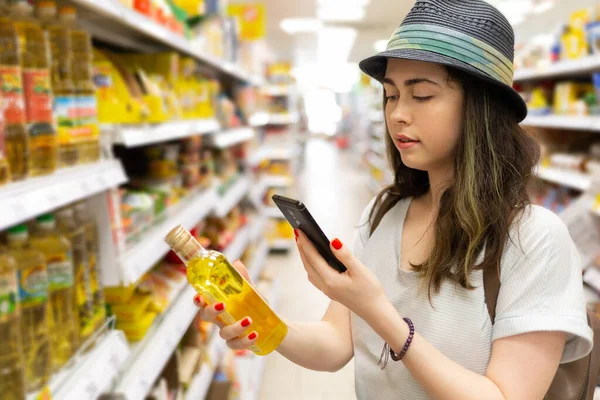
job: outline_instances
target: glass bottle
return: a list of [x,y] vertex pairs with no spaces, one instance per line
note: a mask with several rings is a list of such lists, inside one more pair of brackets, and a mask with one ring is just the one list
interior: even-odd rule
[[249,349],[259,355],[265,355],[270,353],[278,347],[287,334],[288,328],[254,288],[243,278],[222,253],[204,249],[192,235],[183,226],[178,226],[169,233],[165,240],[173,250],[187,266],[187,279],[197,292],[202,295],[208,304],[219,302],[225,303],[227,309],[219,317],[225,325],[229,325],[248,316],[254,321],[252,327],[247,334],[252,330],[258,333],[257,342]]

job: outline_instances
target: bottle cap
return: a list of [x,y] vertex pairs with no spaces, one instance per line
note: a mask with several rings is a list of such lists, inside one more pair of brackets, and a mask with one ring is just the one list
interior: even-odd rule
[[27,240],[28,236],[28,230],[26,225],[24,224],[20,224],[12,227],[7,230],[8,236],[7,234],[7,238],[9,242],[16,241],[23,241]]
[[48,213],[39,216],[36,218],[36,222],[40,223],[49,222],[54,222],[55,220],[55,215],[52,213]]
[[77,16],[77,12],[75,8],[71,6],[65,6],[61,8],[59,12],[59,16],[61,20],[72,20],[76,19]]

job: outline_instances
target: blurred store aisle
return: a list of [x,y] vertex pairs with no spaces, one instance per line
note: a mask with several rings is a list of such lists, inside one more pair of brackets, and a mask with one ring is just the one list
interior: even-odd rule
[[[305,169],[298,181],[298,198],[305,203],[316,220],[330,238],[336,236],[349,245],[352,243],[355,227],[362,211],[372,196],[366,183],[367,177],[364,166],[358,164],[355,158],[349,153],[340,152],[333,144],[318,140],[307,143]],[[277,353],[268,357],[261,389],[259,400],[350,400],[355,398],[354,389],[354,370],[352,361],[342,370],[333,374],[306,370],[290,362]],[[287,255],[270,257],[269,264],[277,263],[282,286],[278,309],[279,313],[286,319],[301,322],[312,322],[320,320],[328,304],[329,300],[308,281],[295,247]]]

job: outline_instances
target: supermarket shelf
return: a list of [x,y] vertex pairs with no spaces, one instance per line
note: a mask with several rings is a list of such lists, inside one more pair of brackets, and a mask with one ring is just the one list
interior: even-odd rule
[[274,125],[283,125],[294,124],[298,122],[299,120],[299,116],[297,113],[287,114],[283,114],[271,113],[269,116],[269,124]]
[[296,158],[300,155],[300,151],[299,147],[291,145],[287,147],[263,147],[256,151],[250,156],[248,158],[248,164],[251,166],[255,166],[265,160],[292,160]]
[[521,125],[541,128],[562,129],[594,131],[600,132],[600,117],[594,116],[567,116],[549,115],[547,116],[528,116],[522,123]]
[[591,176],[581,173],[556,168],[542,167],[538,167],[535,172],[540,179],[574,189],[582,191],[586,191],[591,187],[592,181]]
[[268,255],[269,251],[269,246],[268,242],[265,238],[259,246],[256,251],[253,259],[248,269],[250,278],[252,282],[257,283],[259,277],[266,263],[266,259]]
[[235,129],[232,129],[217,133],[213,138],[213,142],[216,147],[222,149],[230,147],[237,144],[242,143],[251,139],[255,137],[255,131],[251,128],[239,128]]
[[293,181],[291,177],[284,175],[266,175],[261,178],[261,184],[267,188],[272,187],[288,187],[292,185]]
[[263,216],[258,216],[260,217],[256,217],[256,220],[252,226],[250,236],[250,242],[255,243],[259,243],[262,238],[265,232],[268,220],[269,219]]
[[129,148],[158,143],[214,132],[220,129],[219,123],[213,119],[181,121],[174,121],[158,124],[137,126],[117,125],[102,125],[102,131],[112,134],[113,143],[117,144],[121,144]]
[[167,216],[162,222],[145,233],[141,241],[130,248],[123,254],[119,258],[119,263],[121,274],[120,281],[125,284],[129,284],[134,283],[168,252],[169,248],[164,239],[168,232],[176,226],[181,224],[188,229],[192,228],[210,212],[211,212],[217,203],[217,196],[214,189],[211,189],[192,195],[181,201],[169,211]]
[[[72,365],[63,368],[50,380],[49,387],[53,400],[62,400],[92,398],[96,398],[101,394],[110,390],[119,370],[127,358],[130,352],[128,343],[122,331],[108,331],[95,342],[94,348],[74,360]],[[37,400],[39,393],[34,393],[27,396],[27,400]]]
[[286,251],[292,248],[294,244],[294,239],[276,239],[270,242],[270,248],[271,250],[280,251]]
[[234,239],[229,245],[222,253],[232,262],[237,259],[241,257],[248,246],[250,242],[250,236],[251,230],[249,226],[245,226],[239,230],[236,234]]
[[283,85],[267,85],[261,89],[262,93],[266,95],[273,96],[289,96],[291,95],[293,90],[291,86],[287,85],[281,86]]
[[216,208],[215,213],[218,217],[224,217],[247,195],[250,189],[251,183],[250,179],[246,176],[242,176],[229,188],[223,196],[219,198]]
[[262,84],[263,80],[244,71],[234,64],[220,59],[212,55],[205,53],[194,43],[174,33],[143,15],[124,5],[118,0],[68,0],[78,8],[80,20],[84,21],[86,27],[96,39],[127,48],[145,52],[169,49],[178,51],[190,56],[225,77],[231,78],[258,86]]
[[544,68],[524,68],[516,71],[514,77],[514,81],[519,81],[541,79],[553,77],[567,76],[582,75],[590,73],[595,70],[600,69],[600,56],[590,56],[580,59],[563,61],[552,64]]
[[0,188],[0,231],[11,226],[57,208],[112,188],[126,182],[127,178],[120,162],[113,160],[106,160],[91,164],[62,169],[50,175],[41,177],[31,178],[21,182],[10,183]]
[[114,392],[125,395],[126,400],[143,400],[152,388],[152,386],[193,320],[198,310],[191,300],[196,293],[191,286],[187,286],[181,293],[154,328],[143,341],[135,353],[136,357],[128,363],[127,368],[122,370],[123,374]]
[[185,395],[185,400],[201,400],[205,398],[208,391],[217,367],[220,363],[227,349],[226,344],[216,333],[213,333],[208,346],[206,359],[202,364],[200,372],[194,377]]
[[253,127],[261,127],[267,125],[269,122],[269,114],[264,112],[258,112],[254,114],[249,118],[249,125]]

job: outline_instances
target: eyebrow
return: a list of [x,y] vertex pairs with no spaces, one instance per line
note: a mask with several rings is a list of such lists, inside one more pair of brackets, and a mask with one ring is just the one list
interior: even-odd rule
[[[404,85],[408,87],[409,86],[413,86],[420,83],[428,83],[433,84],[438,86],[440,85],[436,82],[427,78],[415,78],[404,81]],[[382,82],[385,83],[398,87],[397,86],[393,80],[389,78],[385,77]]]

